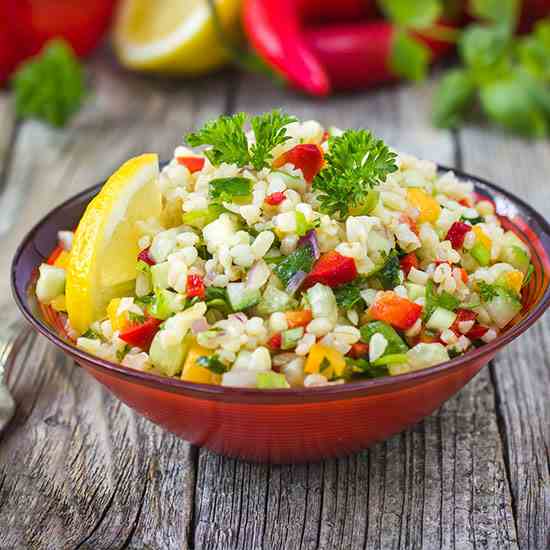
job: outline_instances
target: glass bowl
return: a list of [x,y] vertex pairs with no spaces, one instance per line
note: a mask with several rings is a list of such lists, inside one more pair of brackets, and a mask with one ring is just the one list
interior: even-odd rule
[[191,383],[134,370],[98,358],[78,349],[59,332],[54,316],[44,314],[33,293],[39,264],[47,259],[57,244],[57,232],[76,226],[87,204],[100,189],[99,184],[71,198],[50,212],[26,235],[15,254],[11,271],[11,281],[15,299],[23,314],[35,329],[78,363],[122,401],[150,420],[192,443],[225,455],[258,462],[284,463],[312,461],[353,453],[387,438],[426,417],[467,383],[499,350],[526,330],[548,307],[550,300],[549,282],[550,266],[550,226],[544,218],[519,198],[493,184],[454,170],[458,176],[472,181],[479,196],[493,201],[504,226],[515,231],[531,248],[534,272],[523,293],[524,309],[507,329],[492,342],[442,364],[423,370],[397,376],[358,381],[341,385],[300,389],[264,390],[232,388]]

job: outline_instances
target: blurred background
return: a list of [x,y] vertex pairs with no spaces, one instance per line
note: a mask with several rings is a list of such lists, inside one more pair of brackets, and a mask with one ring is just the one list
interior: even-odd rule
[[197,86],[197,82],[209,87],[230,77],[227,66],[258,74],[268,87],[286,87],[312,100],[389,85],[403,78],[416,83],[424,81],[434,65],[438,68],[429,111],[434,127],[457,128],[466,121],[497,126],[505,131],[536,139],[545,138],[550,131],[550,0],[313,0],[97,0],[79,3],[72,0],[0,0],[0,84],[7,87],[14,98],[17,118],[38,118],[54,126],[65,126],[93,95],[94,87],[85,60],[99,48],[107,48],[115,70],[151,74],[165,79],[170,89]]

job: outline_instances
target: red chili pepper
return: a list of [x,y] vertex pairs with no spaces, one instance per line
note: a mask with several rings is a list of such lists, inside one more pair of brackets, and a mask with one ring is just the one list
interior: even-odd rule
[[453,223],[448,231],[445,239],[451,242],[453,248],[458,250],[463,246],[466,234],[472,229],[472,226],[468,224],[463,222],[458,221]]
[[191,274],[187,276],[187,282],[186,293],[188,298],[196,297],[205,298],[205,287],[203,279],[201,276],[195,274]]
[[299,144],[281,155],[273,161],[273,167],[278,168],[288,163],[301,170],[307,182],[311,182],[323,167],[324,159],[324,155],[323,151],[318,145],[312,144]]
[[204,167],[205,159],[201,157],[195,157],[191,156],[189,157],[177,157],[177,161],[179,164],[184,166],[192,173],[199,171]]
[[147,247],[140,252],[137,257],[138,260],[142,261],[151,266],[156,264],[154,263],[156,263],[149,254],[150,247]]
[[456,318],[453,324],[450,328],[459,336],[462,334],[459,328],[459,324],[463,322],[472,321],[476,319],[476,313],[471,310],[461,309],[456,310]]
[[122,331],[119,336],[121,339],[132,346],[141,348],[143,350],[148,350],[155,335],[159,328],[161,320],[150,317],[144,323],[136,325],[132,325]]
[[268,347],[272,349],[280,349],[282,344],[282,337],[281,333],[276,333],[269,339],[268,343]]
[[406,330],[412,326],[420,316],[422,311],[421,306],[407,299],[401,297],[392,291],[387,291],[382,294],[371,306],[368,311],[369,316],[374,319],[386,322],[401,330]]
[[271,206],[275,206],[279,204],[284,201],[286,197],[285,196],[284,192],[274,192],[266,197],[265,202]]
[[353,358],[358,359],[367,356],[369,351],[369,347],[367,343],[358,342],[353,344],[347,354]]
[[478,340],[489,330],[489,328],[481,325],[480,324],[476,324],[466,335],[469,339],[473,341]]
[[328,286],[333,287],[350,282],[357,277],[358,272],[356,266],[355,261],[351,258],[342,255],[336,251],[330,251],[321,256],[305,279],[303,284],[303,288],[307,288],[312,286],[317,283],[321,283]]
[[400,265],[406,276],[407,276],[412,268],[418,268],[419,264],[419,260],[414,252],[407,254],[400,259]]

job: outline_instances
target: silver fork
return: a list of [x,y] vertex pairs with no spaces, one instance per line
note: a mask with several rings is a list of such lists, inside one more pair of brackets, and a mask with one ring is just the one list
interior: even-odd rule
[[0,433],[4,430],[13,416],[15,409],[15,403],[11,394],[4,380],[5,370],[12,358],[12,353],[17,337],[23,326],[23,321],[15,309],[13,304],[8,305],[4,304],[0,311]]

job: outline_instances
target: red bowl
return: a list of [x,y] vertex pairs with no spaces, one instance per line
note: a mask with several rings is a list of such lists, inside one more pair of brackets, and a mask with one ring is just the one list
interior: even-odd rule
[[549,278],[550,272],[550,225],[540,214],[514,195],[483,180],[455,171],[461,177],[473,181],[480,197],[492,200],[504,226],[515,231],[531,248],[534,273],[523,294],[524,310],[507,330],[492,342],[445,363],[423,370],[397,376],[358,381],[343,385],[303,389],[265,390],[231,388],[190,383],[133,370],[92,356],[79,349],[58,333],[50,318],[44,316],[34,295],[34,285],[39,264],[47,259],[57,244],[57,231],[76,226],[87,204],[100,188],[100,184],[75,196],[54,209],[31,230],[20,245],[13,261],[11,274],[14,297],[23,314],[32,325],[58,347],[73,358],[122,401],[150,420],[196,445],[203,445],[218,453],[254,461],[278,463],[303,462],[344,455],[366,448],[373,443],[387,438],[427,416],[465,385],[500,349],[527,329],[546,309],[550,302]]

